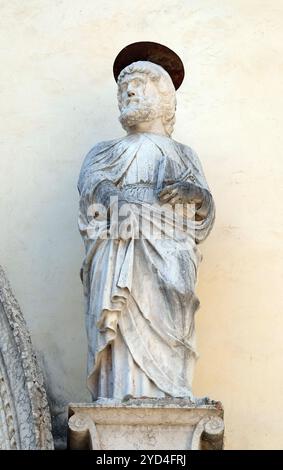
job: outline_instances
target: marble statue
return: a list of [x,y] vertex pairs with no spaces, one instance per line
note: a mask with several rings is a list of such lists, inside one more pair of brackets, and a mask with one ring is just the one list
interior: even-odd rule
[[[79,229],[84,241],[86,253],[81,273],[86,301],[86,325],[88,341],[88,385],[94,401],[100,398],[128,399],[145,397],[149,398],[180,397],[193,401],[192,380],[196,355],[194,316],[200,304],[194,290],[201,256],[197,245],[206,239],[213,225],[215,214],[214,202],[197,155],[191,148],[172,139],[176,105],[176,91],[168,68],[151,60],[132,60],[132,55],[127,65],[121,70],[117,79],[120,122],[127,134],[123,137],[99,143],[90,150],[83,163],[78,184],[80,196]],[[191,209],[184,211],[185,205]],[[159,230],[153,231],[159,225]]]

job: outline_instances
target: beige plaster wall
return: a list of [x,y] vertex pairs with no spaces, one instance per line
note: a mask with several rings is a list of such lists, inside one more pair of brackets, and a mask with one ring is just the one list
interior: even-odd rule
[[0,262],[6,270],[32,333],[34,344],[43,362],[51,394],[54,400],[53,411],[59,418],[64,403],[89,399],[85,385],[86,341],[84,331],[83,302],[79,273],[83,250],[76,224],[78,198],[76,188],[77,178],[84,154],[99,140],[114,138],[123,134],[117,119],[116,90],[112,74],[112,62],[118,51],[128,43],[138,40],[152,40],[166,44],[180,54],[186,67],[186,78],[178,94],[177,121],[174,138],[191,146],[199,153],[217,204],[217,221],[213,232],[202,248],[204,259],[199,275],[198,291],[202,306],[196,317],[200,357],[196,371],[194,391],[197,396],[207,395],[222,400],[225,407],[226,449],[266,449],[283,447],[283,377],[282,370],[283,348],[283,247],[282,173],[283,37],[282,28],[283,2],[279,0],[207,0],[163,1],[103,0],[1,0],[0,5],[1,54],[0,95],[1,99],[0,218]]

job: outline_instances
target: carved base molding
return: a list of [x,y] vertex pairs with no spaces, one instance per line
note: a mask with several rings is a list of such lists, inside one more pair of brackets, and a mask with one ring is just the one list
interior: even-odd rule
[[93,450],[218,450],[223,449],[224,424],[222,403],[206,400],[209,404],[201,404],[193,405],[185,399],[133,399],[123,402],[105,399],[89,404],[69,404],[68,439],[69,449],[74,450],[88,449]]

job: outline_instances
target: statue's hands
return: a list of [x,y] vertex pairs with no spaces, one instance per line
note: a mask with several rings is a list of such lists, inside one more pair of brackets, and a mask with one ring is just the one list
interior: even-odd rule
[[201,188],[190,182],[178,182],[167,186],[162,190],[160,191],[159,196],[160,201],[164,203],[169,203],[174,206],[176,204],[192,204],[201,205],[205,197],[204,192]]

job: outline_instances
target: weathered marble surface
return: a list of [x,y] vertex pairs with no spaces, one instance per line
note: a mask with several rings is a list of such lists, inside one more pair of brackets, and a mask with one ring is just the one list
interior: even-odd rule
[[223,448],[223,435],[224,431],[223,412],[221,403],[207,400],[201,401],[194,405],[184,399],[138,399],[121,402],[105,399],[99,400],[92,404],[69,404],[69,449],[109,450],[219,450]]
[[27,327],[19,306],[13,294],[3,270],[0,266],[0,396],[0,450],[34,450],[53,449],[53,441],[51,431],[51,423],[46,394],[44,387],[43,378],[36,359]]
[[[78,186],[80,194],[79,228],[85,244],[86,254],[82,270],[85,297],[88,344],[88,385],[94,400],[100,397],[114,398],[135,397],[186,397],[193,401],[192,382],[195,361],[197,357],[195,334],[195,314],[199,306],[199,300],[194,292],[201,255],[198,246],[209,234],[214,222],[215,212],[214,203],[198,156],[191,148],[172,139],[176,104],[175,90],[169,74],[160,66],[150,62],[138,61],[121,70],[118,80],[118,101],[121,114],[120,121],[128,135],[119,139],[99,143],[89,152],[82,166]],[[111,218],[115,211],[111,202],[111,197],[116,198],[118,215],[117,222]],[[194,206],[193,217],[187,208],[175,209],[178,203]]]

